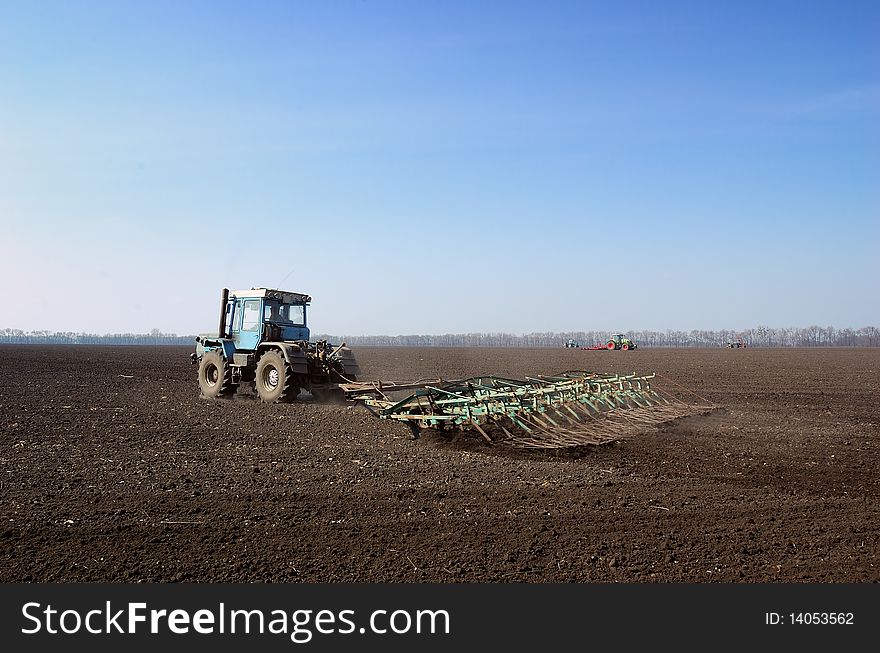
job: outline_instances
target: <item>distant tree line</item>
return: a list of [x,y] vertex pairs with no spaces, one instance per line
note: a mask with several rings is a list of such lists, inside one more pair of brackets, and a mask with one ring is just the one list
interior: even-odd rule
[[58,332],[45,330],[31,331],[5,328],[0,330],[0,344],[56,344],[79,345],[193,345],[195,336],[179,336],[175,334],[165,334],[156,329],[147,334],[123,333],[94,334],[69,332]]
[[[754,347],[804,347],[849,346],[873,347],[880,346],[880,328],[869,326],[857,329],[813,326],[801,328],[775,328],[760,326],[742,331],[728,330],[695,330],[687,331],[669,330],[663,331],[637,330],[625,333],[640,346],[651,347],[720,347],[741,338],[746,345]],[[582,346],[607,342],[609,335],[608,331],[573,331],[569,332],[548,332],[519,335],[504,333],[484,333],[428,335],[368,336],[339,336],[321,335],[316,337],[355,346],[480,347],[561,347],[568,339],[572,339]]]
[[[760,326],[742,331],[727,330],[657,331],[630,331],[626,334],[643,347],[718,347],[741,338],[749,347],[824,347],[828,346],[873,347],[880,346],[880,328],[869,326],[857,329],[813,326],[798,328],[775,328]],[[368,336],[341,336],[317,334],[312,339],[325,339],[334,343],[346,342],[349,346],[454,347],[561,347],[570,338],[582,346],[606,342],[609,334],[603,331],[573,331],[557,333],[550,332],[519,335],[504,333],[485,333],[426,335]],[[162,334],[157,328],[146,334],[123,333],[97,334],[45,331],[27,331],[5,328],[0,330],[0,344],[137,345],[193,345],[195,335]]]

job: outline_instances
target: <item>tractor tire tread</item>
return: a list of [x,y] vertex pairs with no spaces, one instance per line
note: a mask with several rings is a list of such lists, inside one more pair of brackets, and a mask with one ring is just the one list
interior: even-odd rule
[[[199,379],[201,395],[207,398],[226,398],[235,394],[237,387],[232,380],[232,371],[231,367],[218,351],[214,350],[205,354],[199,366]],[[217,367],[222,378],[218,380],[220,386],[209,388],[203,377],[205,366],[212,363]]]
[[[258,394],[261,400],[268,403],[292,403],[301,392],[293,371],[279,350],[271,350],[264,353],[257,364],[255,383]],[[263,388],[261,377],[263,367],[270,364],[277,369],[280,377],[281,389],[277,394]]]

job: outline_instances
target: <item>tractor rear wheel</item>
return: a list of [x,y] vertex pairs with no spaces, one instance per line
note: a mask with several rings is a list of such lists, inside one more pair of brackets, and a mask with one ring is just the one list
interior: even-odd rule
[[610,350],[615,350],[616,348],[616,346],[614,342],[613,341],[609,341],[607,344],[607,349]]
[[202,396],[213,399],[234,394],[236,388],[232,381],[232,371],[230,366],[218,350],[213,350],[203,355],[199,365],[199,384]]
[[258,395],[263,402],[272,403],[287,403],[293,401],[299,393],[300,389],[292,371],[280,351],[273,350],[265,353],[259,360],[256,367],[254,384]]

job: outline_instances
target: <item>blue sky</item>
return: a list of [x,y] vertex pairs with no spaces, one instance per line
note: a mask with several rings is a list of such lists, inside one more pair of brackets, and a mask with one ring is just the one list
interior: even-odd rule
[[10,302],[0,304],[0,327],[102,332],[150,330],[190,333],[212,328],[221,287],[280,286],[314,296],[310,324],[315,332],[345,334],[721,328],[880,324],[880,4],[873,2],[599,3],[567,2],[69,2],[0,3],[0,277]]

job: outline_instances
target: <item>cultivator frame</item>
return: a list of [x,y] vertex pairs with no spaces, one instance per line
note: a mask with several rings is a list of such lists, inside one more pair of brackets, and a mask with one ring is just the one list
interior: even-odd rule
[[[404,384],[374,382],[345,384],[341,386],[348,398],[359,401],[381,418],[406,423],[417,437],[422,429],[454,430],[475,430],[490,444],[502,440],[516,447],[550,449],[605,444],[643,432],[663,422],[708,410],[715,407],[701,398],[698,405],[685,402],[653,385],[657,374],[635,375],[620,375],[573,370],[550,376],[527,377],[523,380],[486,376],[448,381],[433,379]],[[406,397],[394,396],[413,389]]]

